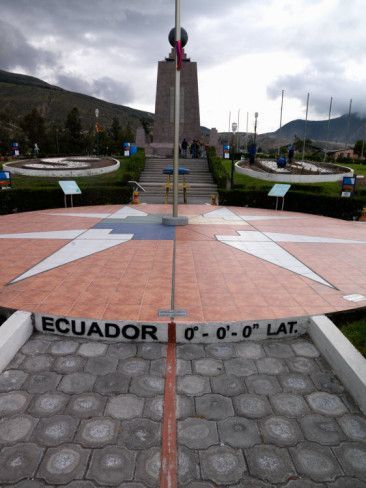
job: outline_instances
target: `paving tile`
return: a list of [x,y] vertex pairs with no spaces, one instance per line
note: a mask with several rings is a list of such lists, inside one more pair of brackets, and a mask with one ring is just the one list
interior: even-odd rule
[[360,415],[345,414],[345,415],[337,419],[343,431],[349,439],[356,441],[361,441],[366,442],[366,419]]
[[106,407],[105,414],[117,419],[130,419],[141,416],[144,408],[144,399],[137,396],[128,394],[111,397],[108,401]]
[[258,445],[244,451],[248,465],[249,472],[252,476],[271,483],[282,483],[287,481],[292,476],[296,474],[296,472],[288,452],[287,449],[277,447],[268,445]]
[[284,373],[277,376],[284,391],[289,393],[302,394],[310,393],[315,390],[315,387],[309,376],[299,373]]
[[206,394],[195,399],[195,402],[197,415],[203,418],[215,420],[223,419],[234,415],[234,412],[231,399],[227,397],[221,395],[215,394]]
[[115,444],[120,426],[118,421],[105,417],[95,417],[81,422],[76,439],[83,447],[88,447],[99,448],[109,444]]
[[9,416],[23,412],[27,406],[30,400],[30,396],[27,392],[19,391],[13,391],[6,393],[0,393],[0,417]]
[[16,483],[24,478],[33,479],[44,451],[45,450],[32,443],[19,443],[17,445],[3,448],[0,453],[0,464],[1,468],[0,473],[0,483],[4,484],[7,483]]
[[296,445],[299,441],[303,440],[303,435],[297,423],[294,419],[289,419],[284,417],[274,416],[259,421],[258,423],[265,443],[275,445],[281,447]]
[[38,419],[27,415],[21,414],[23,415],[17,415],[10,418],[4,418],[0,420],[0,445],[7,445],[22,441],[26,441],[29,440],[30,436],[38,421]]
[[254,420],[250,420],[242,417],[231,417],[218,422],[218,428],[220,441],[225,444],[235,448],[248,448],[261,443],[261,439],[257,424]]
[[300,419],[299,420],[302,430],[306,439],[324,445],[338,445],[341,441],[345,440],[344,434],[335,420],[318,414],[314,414],[312,415],[307,415]]
[[61,381],[58,387],[59,390],[69,394],[74,394],[86,392],[91,390],[95,382],[96,378],[95,376],[88,373],[82,373],[76,372],[78,373],[73,373],[63,376]]
[[51,446],[55,446],[72,441],[76,432],[78,420],[68,415],[56,415],[54,416],[42,418],[39,422],[34,432],[33,437],[34,441],[40,445]]
[[275,412],[280,415],[288,417],[301,417],[307,413],[310,413],[310,410],[305,400],[302,396],[294,394],[288,393],[279,393],[270,397],[270,401],[272,405]]
[[350,476],[356,476],[362,480],[366,482],[366,447],[365,443],[355,442],[346,442],[333,449],[345,473]]
[[13,390],[17,390],[21,389],[21,388],[28,376],[28,374],[23,371],[19,370],[7,370],[0,374],[0,392],[8,392]]
[[142,374],[148,373],[150,366],[150,361],[140,358],[134,357],[126,359],[120,359],[119,361],[117,370],[123,374],[123,375],[132,377],[133,376],[138,376]]
[[224,366],[222,361],[218,359],[210,358],[203,358],[192,361],[193,369],[193,373],[208,376],[216,376],[222,374],[224,371]]
[[124,421],[122,425],[122,431],[119,436],[118,443],[130,450],[145,450],[161,444],[161,429],[159,423],[148,419],[135,418],[135,419]]
[[232,448],[225,446],[213,446],[208,449],[199,452],[202,477],[217,484],[228,483],[234,483],[239,481],[245,471],[247,470],[244,458],[241,450]]
[[65,356],[57,357],[53,364],[53,368],[57,373],[64,374],[79,372],[83,370],[86,360],[81,357],[69,355]]
[[178,480],[179,486],[186,486],[191,481],[199,479],[200,473],[199,464],[199,460],[198,456],[196,452],[187,448],[183,446],[179,446],[177,455],[178,467]]
[[243,379],[239,377],[231,375],[220,375],[215,377],[211,378],[211,384],[213,393],[216,393],[227,396],[235,396],[240,394],[246,392],[245,384]]
[[32,401],[28,409],[29,412],[38,417],[41,417],[59,414],[63,411],[69,399],[69,397],[63,393],[55,391],[51,391],[45,393],[34,396]]
[[29,393],[44,393],[50,391],[55,390],[61,379],[61,375],[54,372],[42,372],[33,374],[28,377],[24,387]]
[[342,473],[338,463],[332,451],[329,447],[324,446],[314,443],[305,442],[299,444],[295,447],[291,447],[290,450],[295,465],[299,474],[314,481],[331,481],[341,475]]
[[112,446],[108,446],[101,449],[94,450],[92,454],[90,466],[87,474],[87,478],[93,480],[98,484],[107,485],[117,485],[126,481],[132,481],[135,467],[136,453],[133,452],[121,447]]
[[347,412],[347,408],[339,397],[335,395],[324,392],[316,392],[307,396],[307,400],[312,410],[318,413],[325,415],[334,416],[338,416],[343,414]]
[[272,410],[267,398],[265,396],[249,393],[239,395],[233,398],[233,403],[236,414],[246,417],[255,419],[256,418],[261,418],[271,414]]
[[179,443],[191,449],[206,449],[213,445],[218,444],[217,426],[215,422],[199,418],[188,418],[178,423],[177,435]]
[[196,396],[203,395],[206,393],[210,393],[211,389],[209,379],[198,375],[186,375],[186,376],[178,378],[177,383],[177,392],[183,394],[190,396]]
[[282,391],[282,389],[276,377],[268,375],[258,374],[253,374],[245,378],[245,382],[248,390],[248,392],[257,394],[262,395],[272,395],[278,393]]
[[68,483],[76,479],[82,479],[86,470],[88,460],[90,451],[86,450],[75,444],[65,444],[61,446],[53,448],[49,448],[43,458],[37,474],[38,477],[45,479],[45,481],[51,484],[55,483],[56,484]]
[[89,373],[93,375],[104,375],[115,372],[117,368],[118,363],[118,359],[114,358],[106,357],[90,357],[87,361],[85,368],[85,372]]
[[159,485],[160,470],[161,466],[161,461],[160,448],[154,447],[147,450],[139,452],[137,456],[136,464],[135,479],[144,483],[149,487],[154,488]]

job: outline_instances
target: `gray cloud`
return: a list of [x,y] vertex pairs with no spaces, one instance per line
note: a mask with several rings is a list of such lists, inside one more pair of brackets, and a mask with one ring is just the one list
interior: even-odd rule
[[134,93],[132,87],[127,83],[114,80],[109,77],[102,77],[95,80],[87,81],[73,75],[63,73],[57,76],[56,84],[61,87],[68,90],[91,95],[113,103],[124,104],[132,103],[134,99]]
[[284,96],[300,100],[305,107],[307,94],[309,91],[310,95],[309,109],[311,113],[321,116],[328,115],[330,98],[333,97],[332,111],[333,115],[339,115],[347,113],[349,109],[349,100],[352,98],[353,109],[362,114],[366,113],[366,87],[363,81],[348,79],[341,70],[327,71],[323,72],[311,68],[301,73],[280,77],[268,87],[267,93],[269,97],[275,99],[280,95],[282,89],[286,90]]
[[37,49],[31,46],[21,32],[15,27],[7,22],[0,20],[0,68],[6,70],[21,67],[32,71],[35,68],[40,65],[54,66],[56,62],[56,55],[48,51],[41,49]]

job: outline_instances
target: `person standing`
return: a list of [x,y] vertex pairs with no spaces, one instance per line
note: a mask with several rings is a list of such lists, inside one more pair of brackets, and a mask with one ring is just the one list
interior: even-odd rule
[[187,153],[188,143],[186,139],[184,138],[182,142],[181,146],[183,153],[183,155],[186,159],[187,157]]

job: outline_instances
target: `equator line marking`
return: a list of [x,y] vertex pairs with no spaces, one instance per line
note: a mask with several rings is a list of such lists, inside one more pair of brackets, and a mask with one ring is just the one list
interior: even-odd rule
[[[168,325],[168,338],[166,364],[166,372],[164,396],[163,422],[162,435],[161,465],[160,478],[160,488],[176,488],[177,484],[177,452],[176,429],[176,325],[172,316],[171,321]],[[176,251],[176,240],[174,235],[173,248],[172,271],[171,296],[171,309],[174,310],[175,304],[175,273]]]
[[176,397],[175,393],[176,387],[176,325],[173,321],[168,324],[168,342],[167,347],[166,370],[163,419],[162,440],[161,466],[160,477],[160,488],[176,488],[177,484],[177,453],[176,430]]

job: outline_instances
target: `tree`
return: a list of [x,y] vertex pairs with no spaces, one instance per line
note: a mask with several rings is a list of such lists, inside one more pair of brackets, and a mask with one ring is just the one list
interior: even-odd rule
[[363,155],[366,155],[366,141],[361,140],[357,140],[354,146],[354,152],[360,157],[363,151]]
[[81,128],[81,123],[80,114],[78,108],[74,107],[68,114],[66,119],[65,126],[65,151],[68,153],[79,153],[83,151],[82,137]]
[[21,127],[25,133],[32,147],[36,142],[41,148],[45,138],[45,119],[38,113],[37,109],[33,109],[31,112],[24,116],[20,123]]

